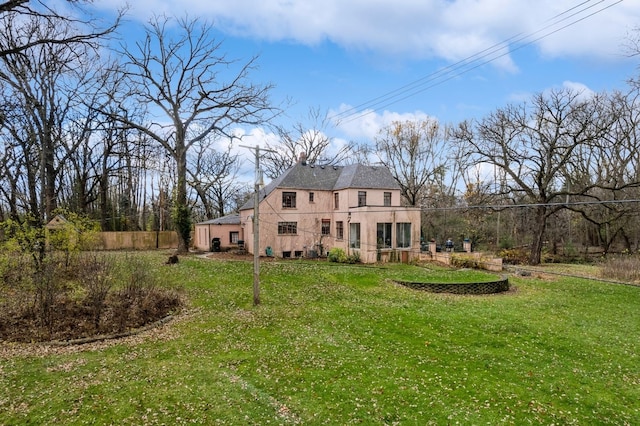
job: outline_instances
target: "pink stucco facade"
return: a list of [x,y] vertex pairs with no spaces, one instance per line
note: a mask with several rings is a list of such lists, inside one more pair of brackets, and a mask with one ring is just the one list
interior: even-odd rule
[[[259,243],[258,252],[262,255],[270,254],[277,257],[314,257],[326,254],[331,248],[339,247],[349,254],[359,254],[361,262],[368,263],[394,261],[409,261],[420,254],[420,209],[401,206],[400,189],[393,182],[388,171],[379,167],[355,166],[343,169],[315,168],[300,163],[290,175],[274,182],[261,193],[259,208]],[[253,202],[240,209],[239,225],[247,250],[253,254]],[[365,186],[362,182],[372,182]]]
[[238,242],[243,240],[243,230],[240,225],[240,221],[238,215],[232,215],[227,217],[211,220],[196,224],[194,233],[193,244],[194,249],[204,251],[210,251],[212,248],[212,243],[215,238],[219,239],[220,247],[221,251],[238,248]]

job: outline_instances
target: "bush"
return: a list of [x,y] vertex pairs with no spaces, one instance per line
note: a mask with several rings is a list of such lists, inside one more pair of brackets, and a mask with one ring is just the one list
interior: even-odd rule
[[339,248],[333,248],[329,251],[328,255],[328,259],[330,262],[345,263],[347,262],[347,258],[346,254],[343,249]]
[[351,264],[360,263],[361,259],[360,258],[360,253],[358,252],[353,252],[352,254],[348,256],[346,261]]
[[469,256],[454,254],[451,258],[451,265],[458,268],[483,269],[484,267],[482,260],[473,256]]
[[[182,299],[176,290],[164,288],[159,281],[159,277],[149,265],[138,257],[122,257],[111,254],[83,252],[71,258],[71,263],[67,266],[65,252],[56,252],[47,255],[39,269],[32,269],[33,273],[25,273],[21,285],[0,286],[0,340],[15,341],[36,341],[76,339],[124,331],[154,322],[178,310],[182,305]],[[0,260],[4,260],[6,253],[1,253]],[[11,257],[6,262],[16,262]]]
[[523,248],[515,248],[511,249],[507,249],[501,250],[497,253],[497,256],[502,258],[505,264],[515,264],[513,265],[522,264],[527,264],[529,259],[529,251]]
[[100,330],[100,323],[106,304],[107,297],[114,283],[114,278],[110,271],[113,266],[113,261],[103,254],[91,253],[87,253],[79,258],[78,267],[79,281],[86,293],[85,302],[91,311],[95,330]]
[[350,255],[348,257],[342,248],[332,248],[329,252],[327,257],[330,262],[345,263],[353,264],[360,263],[360,256],[359,252],[355,251]]

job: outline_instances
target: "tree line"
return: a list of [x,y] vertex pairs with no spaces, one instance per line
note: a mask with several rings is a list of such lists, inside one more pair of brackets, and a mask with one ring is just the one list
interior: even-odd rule
[[149,21],[140,40],[115,41],[124,10],[107,23],[91,16],[85,2],[68,1],[69,11],[58,13],[43,1],[10,1],[0,4],[0,89],[0,222],[10,219],[41,228],[60,208],[93,219],[104,230],[177,230],[182,251],[187,250],[193,222],[221,216],[238,209],[252,189],[237,178],[241,160],[232,152],[230,143],[241,137],[234,131],[241,126],[271,126],[278,137],[262,161],[267,177],[274,178],[296,162],[301,151],[306,153],[308,163],[343,164],[348,162],[381,163],[392,171],[407,205],[422,207],[424,239],[469,238],[478,246],[490,248],[528,247],[528,262],[540,264],[544,246],[563,249],[596,246],[607,252],[618,246],[637,251],[640,238],[637,222],[640,179],[638,136],[640,82],[631,78],[626,91],[593,94],[564,89],[535,94],[528,101],[499,108],[482,118],[444,125],[435,118],[393,123],[381,129],[374,141],[343,144],[337,151],[327,129],[330,120],[318,110],[310,111],[308,121],[286,128],[273,124],[287,107],[273,103],[271,83],[257,83],[253,78],[259,58],[231,58],[214,36],[211,24],[200,20],[159,16]]

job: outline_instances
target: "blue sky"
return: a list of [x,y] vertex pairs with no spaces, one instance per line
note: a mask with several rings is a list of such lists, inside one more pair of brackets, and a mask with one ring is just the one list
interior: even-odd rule
[[[379,129],[394,120],[433,117],[444,123],[454,123],[466,119],[479,118],[510,103],[520,103],[536,93],[565,85],[593,92],[626,88],[626,79],[639,74],[640,57],[629,58],[625,46],[640,24],[640,0],[393,0],[139,0],[130,5],[125,31],[128,40],[135,39],[152,13],[197,17],[212,21],[218,37],[231,57],[243,59],[259,53],[259,69],[252,74],[256,82],[274,83],[273,99],[277,102],[289,97],[295,103],[280,120],[284,124],[304,121],[310,107],[335,113],[363,105],[355,111],[367,113],[361,116],[352,115],[326,132],[339,143],[344,140],[371,141]],[[474,69],[467,72],[455,67],[447,76],[449,80],[402,95],[403,99],[366,108],[368,102],[432,75],[492,46],[500,46],[494,53],[471,64]],[[271,136],[266,129],[242,129],[247,135],[244,144],[262,144]],[[104,11],[114,10],[125,3],[120,0],[103,0],[94,4]],[[503,43],[519,33],[519,43]]]

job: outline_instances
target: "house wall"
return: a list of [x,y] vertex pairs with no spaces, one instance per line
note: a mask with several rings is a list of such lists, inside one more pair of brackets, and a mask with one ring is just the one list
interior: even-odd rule
[[[267,247],[271,247],[273,254],[278,257],[295,257],[296,255],[311,256],[313,251],[320,252],[320,244],[323,248],[322,251],[326,253],[326,247],[333,246],[335,238],[335,229],[334,212],[332,208],[332,201],[333,193],[328,191],[289,190],[278,188],[260,202],[260,254],[265,256]],[[246,245],[248,250],[253,253],[253,209],[240,212],[241,222],[244,227]],[[282,222],[296,222],[297,228],[296,234],[278,235],[278,225]],[[284,191],[296,192],[296,208],[291,208],[282,207],[282,195]],[[330,220],[332,235],[322,236],[322,219]],[[315,193],[313,202],[308,201],[310,192]]]
[[[420,251],[420,208],[367,206],[363,207],[352,208],[349,223],[360,223],[360,248],[355,248],[349,243],[348,254],[358,253],[362,262],[367,263],[395,261],[409,261],[419,255]],[[409,247],[403,248],[397,248],[396,223],[411,223],[411,242]],[[377,223],[391,223],[391,248],[379,248],[377,237]],[[346,237],[347,241],[351,241],[348,235]]]
[[243,230],[240,224],[195,224],[194,245],[194,249],[205,251],[210,251],[213,238],[220,238],[221,246],[222,251],[238,247],[238,244],[230,242],[230,232],[239,232],[239,240],[243,240]]
[[[259,254],[265,256],[267,247],[271,247],[271,253],[277,257],[313,256],[327,253],[332,247],[338,247],[351,254],[357,251],[360,255],[361,261],[368,263],[393,260],[410,260],[420,252],[420,209],[400,207],[400,190],[378,190],[366,189],[368,207],[357,207],[359,190],[350,188],[338,191],[315,191],[278,188],[269,194],[260,204],[260,241]],[[411,248],[396,249],[394,244],[391,249],[378,250],[376,241],[377,223],[392,223],[393,238],[395,242],[395,224],[401,222],[411,222]],[[245,243],[249,252],[253,253],[253,209],[240,211],[241,225],[244,229]],[[349,247],[349,223],[361,222],[361,248],[357,249]],[[278,222],[296,222],[297,233],[289,235],[278,235]],[[282,191],[296,192],[296,208],[282,207]],[[384,192],[392,192],[392,207],[383,207]],[[336,228],[338,220],[343,222],[344,234],[342,239],[337,238]],[[329,235],[322,235],[322,219],[330,220]],[[334,192],[339,193],[339,209],[334,208]],[[309,201],[309,192],[315,193],[313,202]]]

